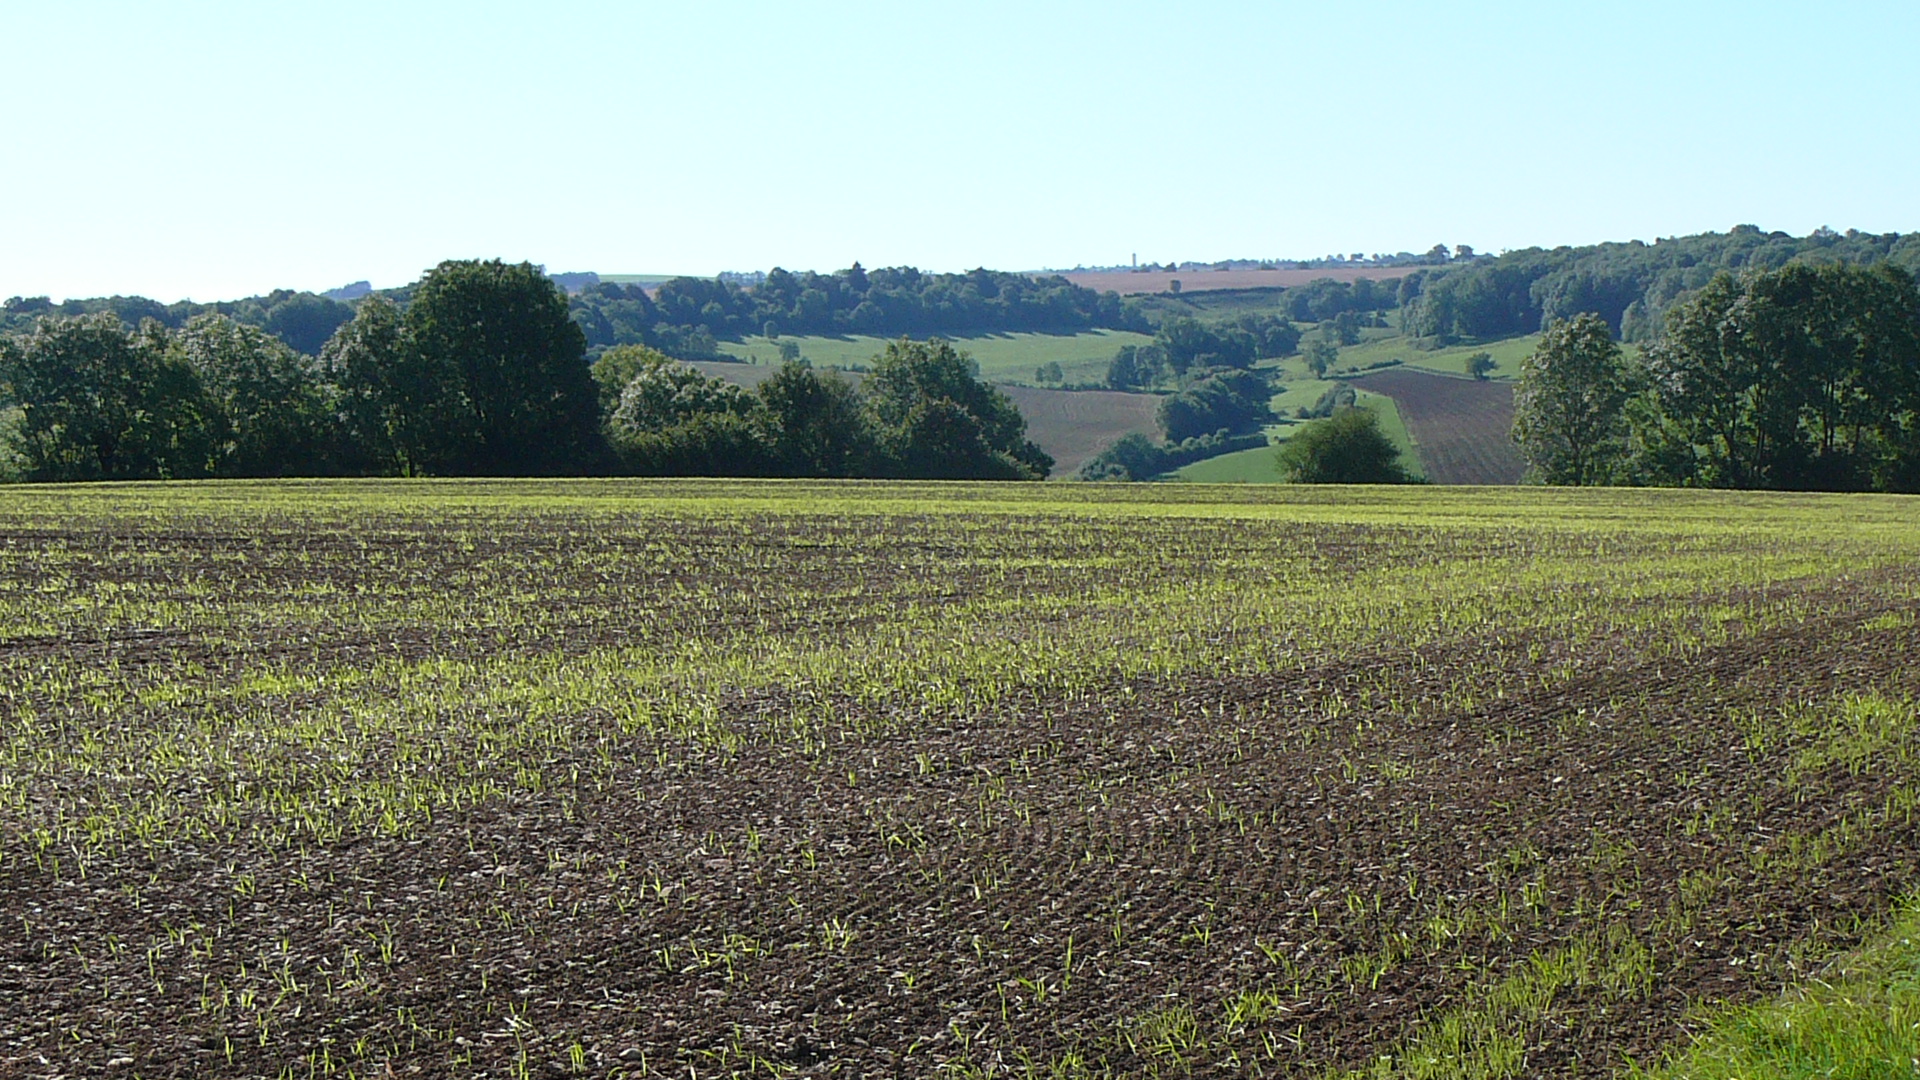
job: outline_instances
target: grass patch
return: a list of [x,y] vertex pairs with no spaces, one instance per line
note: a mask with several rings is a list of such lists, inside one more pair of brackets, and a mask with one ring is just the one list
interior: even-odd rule
[[1326,391],[1336,385],[1336,380],[1315,379],[1303,372],[1290,376],[1270,401],[1270,406],[1277,416],[1293,417],[1297,409],[1312,409]]
[[1238,451],[1192,463],[1167,474],[1167,479],[1185,482],[1204,483],[1277,483],[1281,481],[1273,445]]
[[1425,473],[1412,439],[1401,416],[1396,402],[1391,397],[1367,390],[1357,390],[1357,400],[1359,405],[1374,412],[1379,419],[1380,430],[1389,437],[1400,454],[1402,463],[1413,476],[1424,478]]
[[1337,368],[1363,368],[1386,360],[1399,359],[1409,367],[1455,375],[1466,375],[1466,359],[1479,352],[1489,353],[1496,364],[1491,374],[1495,378],[1511,378],[1518,375],[1520,362],[1537,348],[1540,335],[1533,334],[1487,343],[1452,346],[1438,350],[1424,351],[1417,348],[1412,339],[1404,336],[1389,336],[1341,348]]
[[1800,1080],[1804,1078],[1908,1078],[1920,1073],[1920,899],[1910,897],[1898,908],[1887,931],[1878,939],[1838,960],[1822,975],[1792,989],[1774,1002],[1711,1011],[1694,1043],[1652,1067],[1636,1066],[1626,1074],[1636,1080]]
[[[951,337],[958,348],[978,361],[982,376],[991,382],[1034,385],[1035,368],[1050,362],[1060,363],[1065,384],[1103,383],[1113,354],[1123,345],[1144,345],[1153,339],[1148,335],[1123,331],[1095,330],[1078,334],[1014,333]],[[794,336],[771,341],[763,337],[751,337],[741,342],[721,342],[720,351],[756,364],[773,365],[779,363],[780,342],[791,341],[798,346],[802,355],[818,366],[869,365],[893,338],[858,335],[846,337]]]

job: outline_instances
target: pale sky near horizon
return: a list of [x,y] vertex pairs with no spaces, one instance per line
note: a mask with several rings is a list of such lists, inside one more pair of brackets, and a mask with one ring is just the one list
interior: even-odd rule
[[1800,234],[1823,225],[1879,232],[1920,230],[1920,3],[1658,3],[645,3],[18,3],[0,0],[0,92],[11,106],[0,171],[0,294],[231,299],[280,287],[320,290],[360,279],[394,287],[444,258],[493,257],[603,273],[682,273],[912,264],[929,270],[1016,269],[1153,261],[1387,252],[1468,243],[1483,251],[1676,235],[1750,223]]

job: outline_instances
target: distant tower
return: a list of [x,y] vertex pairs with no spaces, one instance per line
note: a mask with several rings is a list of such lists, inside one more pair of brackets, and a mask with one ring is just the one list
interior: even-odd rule
[[1132,254],[1132,268],[1136,270],[1138,269],[1138,265],[1137,252]]

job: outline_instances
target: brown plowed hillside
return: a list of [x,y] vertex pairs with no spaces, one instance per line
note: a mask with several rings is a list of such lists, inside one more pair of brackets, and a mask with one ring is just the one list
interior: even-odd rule
[[1435,484],[1518,484],[1525,472],[1527,464],[1509,437],[1513,421],[1513,386],[1510,382],[1482,381],[1446,376],[1405,368],[1372,373],[1357,381],[1367,389],[1392,397],[1417,447],[1428,479]]
[[1056,478],[1070,478],[1095,454],[1119,437],[1135,432],[1158,438],[1157,409],[1163,399],[1159,395],[1108,391],[1070,391],[1003,385],[997,388],[1014,402],[1028,423],[1028,437],[1056,460],[1051,475]]
[[1124,295],[1167,292],[1173,280],[1180,280],[1182,292],[1240,289],[1292,287],[1327,278],[1345,282],[1363,279],[1379,280],[1404,277],[1417,268],[1401,266],[1314,269],[1157,271],[1145,272],[1122,271],[1070,272],[1059,275],[1074,284],[1100,291],[1114,291]]

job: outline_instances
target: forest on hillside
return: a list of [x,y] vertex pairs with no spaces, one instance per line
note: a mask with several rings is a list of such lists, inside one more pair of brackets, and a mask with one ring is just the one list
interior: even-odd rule
[[[1351,314],[1358,322],[1391,316],[1410,335],[1432,346],[1537,332],[1550,320],[1597,313],[1628,343],[1659,337],[1666,312],[1720,273],[1773,270],[1789,265],[1893,265],[1920,272],[1920,234],[1821,230],[1799,237],[1743,224],[1723,233],[1487,254],[1438,246],[1401,277],[1345,283],[1328,279],[1276,293],[1269,313],[1315,324]],[[948,275],[899,266],[868,271],[857,264],[831,273],[774,269],[745,285],[731,276],[671,278],[653,289],[589,279],[567,297],[569,313],[586,337],[589,355],[618,344],[646,345],[683,359],[713,359],[717,341],[748,337],[862,334],[888,337],[1101,329],[1153,332],[1170,314],[1193,314],[1192,297],[1122,297],[1073,285],[1061,277],[979,269]],[[198,315],[216,314],[265,330],[302,354],[314,356],[361,302],[284,289],[234,301],[165,303],[134,295],[52,301],[45,297],[14,297],[0,304],[0,335],[27,330],[39,318],[111,313],[131,328],[149,319],[176,330]],[[404,310],[415,285],[373,292]]]
[[[584,334],[590,356],[616,345],[646,345],[683,359],[717,358],[716,341],[751,336],[863,334],[887,337],[1030,331],[1069,333],[1093,329],[1150,330],[1147,315],[1112,292],[1100,293],[1068,283],[1064,278],[978,269],[961,274],[924,273],[910,266],[867,271],[857,265],[832,273],[770,271],[758,285],[744,287],[729,277],[669,279],[650,291],[642,286],[593,281],[567,296],[568,312]],[[360,299],[345,300],[308,292],[280,290],[236,301],[163,303],[140,296],[118,296],[53,302],[45,297],[13,297],[0,306],[0,334],[29,329],[37,318],[112,314],[130,327],[151,320],[176,331],[198,316],[217,314],[266,331],[300,353],[316,357],[331,335],[351,318]],[[404,309],[412,300],[415,284],[370,294]]]
[[1791,264],[1814,266],[1890,264],[1920,273],[1920,233],[1876,234],[1822,229],[1800,238],[1743,224],[1723,233],[1550,249],[1535,248],[1460,260],[1443,267],[1416,270],[1401,279],[1396,298],[1407,333],[1435,344],[1499,338],[1542,330],[1549,321],[1591,312],[1605,320],[1619,339],[1638,343],[1660,337],[1667,312],[1712,281],[1717,274],[1777,270]]

